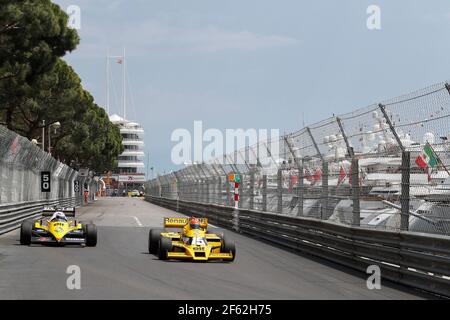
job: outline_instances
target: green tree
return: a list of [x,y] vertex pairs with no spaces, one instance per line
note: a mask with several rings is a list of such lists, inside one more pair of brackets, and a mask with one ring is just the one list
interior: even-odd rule
[[56,62],[67,52],[75,49],[79,41],[78,33],[67,26],[68,16],[60,7],[49,0],[3,0],[0,4],[0,121],[5,124],[8,128],[13,129],[16,114],[21,112],[16,108],[36,83],[40,75],[51,70]]
[[111,170],[117,166],[116,159],[119,154],[123,152],[122,138],[120,134],[119,128],[114,125],[110,122],[107,113],[101,108],[94,103],[89,105],[81,121],[74,123],[70,134],[64,136],[55,146],[55,155],[71,161],[71,165],[76,168],[87,167],[99,173],[102,173]]
[[92,97],[87,97],[82,87],[80,79],[73,69],[69,66],[62,59],[58,59],[54,66],[48,71],[38,76],[37,77],[34,85],[27,88],[22,96],[14,98],[14,105],[17,112],[12,115],[12,121],[9,126],[9,128],[30,139],[39,138],[43,126],[47,127],[56,122],[63,124],[69,124],[75,121],[80,121],[88,104],[92,103]]
[[[0,4],[0,123],[30,139],[40,139],[42,127],[46,128],[47,135],[51,135],[51,154],[75,168],[88,167],[99,173],[113,169],[116,165],[115,159],[123,151],[122,140],[119,129],[110,122],[107,113],[95,103],[91,94],[83,89],[79,75],[61,58],[66,52],[74,50],[79,41],[77,32],[67,27],[68,18],[65,12],[49,0],[3,0]],[[50,126],[57,122],[61,124],[57,130]]]

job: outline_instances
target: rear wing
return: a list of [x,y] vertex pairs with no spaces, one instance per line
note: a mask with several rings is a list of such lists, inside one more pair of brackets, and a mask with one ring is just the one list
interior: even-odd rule
[[44,217],[48,217],[52,216],[55,212],[59,211],[64,213],[67,217],[75,217],[75,207],[58,208],[52,207],[44,207],[42,212],[42,216]]
[[[167,228],[182,228],[189,223],[189,218],[164,218],[164,227]],[[208,219],[206,218],[198,218],[199,221],[202,228],[206,228],[208,224]]]

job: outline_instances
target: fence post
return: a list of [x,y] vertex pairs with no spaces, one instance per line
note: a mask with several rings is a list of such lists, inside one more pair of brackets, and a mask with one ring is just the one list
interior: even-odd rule
[[206,187],[205,194],[205,202],[209,204],[210,202],[210,178],[206,177],[208,178],[205,178]]
[[[162,185],[160,177],[157,178],[158,184],[158,197],[162,198]],[[84,184],[84,181],[83,182]]]
[[251,169],[250,172],[250,179],[249,184],[250,182],[249,191],[249,209],[254,209],[254,195],[255,177],[255,173],[254,169]]
[[185,190],[185,182],[184,178],[183,178],[179,180],[179,199],[183,201],[184,200]]
[[354,155],[354,151],[352,147],[351,147],[344,129],[342,123],[341,119],[338,117],[336,117],[336,121],[338,124],[339,128],[343,138],[346,145],[347,151],[350,158],[351,156],[351,159]]
[[222,205],[222,181],[221,176],[217,176],[216,194],[216,204],[221,205]]
[[283,194],[282,175],[282,170],[280,167],[277,172],[277,213],[282,213],[282,208]]
[[360,226],[360,196],[359,173],[359,160],[356,158],[352,158],[352,162],[351,179],[352,186],[351,186],[353,202],[353,214],[352,225],[355,226]]
[[321,153],[317,143],[309,127],[306,127],[306,130],[309,135],[315,149],[318,155],[323,162],[323,157],[322,153]]
[[263,175],[262,178],[262,211],[266,212],[267,210],[267,175]]
[[203,203],[204,195],[204,187],[203,178],[198,178],[197,182],[197,186],[196,193],[197,197],[196,201],[201,203],[202,201]]
[[401,193],[401,220],[400,229],[403,231],[408,231],[409,227],[409,221],[410,199],[410,152],[404,151],[402,154],[402,166],[401,171],[402,169]]
[[298,209],[297,216],[303,216],[304,214],[304,165],[304,161],[303,159],[297,163],[299,164],[298,171],[299,169],[298,176],[298,184],[297,188],[298,204]]
[[231,206],[231,197],[230,182],[229,175],[227,175],[226,178],[226,195],[225,206]]
[[380,109],[392,133],[393,134],[396,141],[402,152],[406,150],[405,149],[392,123],[385,109],[385,106],[380,103],[379,106]]
[[241,174],[241,182],[239,183],[238,190],[239,199],[238,200],[238,204],[239,208],[243,208],[244,198],[244,184],[245,178],[243,174]]
[[444,85],[450,95],[450,85],[448,83],[444,83],[446,84]]
[[209,195],[210,199],[209,203],[214,204],[216,203],[216,198],[215,198],[217,193],[216,190],[217,187],[216,176],[212,176],[210,179],[210,186]]
[[194,197],[195,192],[196,194],[195,189],[195,178],[192,178],[194,179],[190,182],[189,187],[189,201],[193,201],[195,200]]
[[[297,201],[298,209],[297,216],[303,216],[303,203],[304,205],[303,195],[304,189],[303,191],[304,186],[303,175],[303,164],[304,160],[303,157],[300,161],[298,152],[296,153],[294,149],[294,145],[290,142],[290,140],[286,135],[284,138],[290,152],[293,157],[293,158],[298,170],[297,193]],[[314,139],[309,129],[307,129],[310,136],[313,141],[314,141]],[[316,150],[318,151],[318,147]]]
[[[328,162],[323,160],[322,165],[322,196],[321,217],[322,221],[325,217],[326,220],[329,216],[328,215],[328,204],[329,190],[328,185],[329,171]],[[324,214],[325,212],[325,216],[324,218]]]
[[180,187],[181,184],[180,181],[174,173],[175,180],[176,198],[176,211],[179,212],[179,208],[180,196],[181,192]]

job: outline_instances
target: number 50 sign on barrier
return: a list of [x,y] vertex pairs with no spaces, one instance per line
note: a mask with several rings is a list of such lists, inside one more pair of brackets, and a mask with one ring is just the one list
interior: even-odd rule
[[51,173],[48,171],[42,171],[41,174],[41,192],[50,192],[51,190]]

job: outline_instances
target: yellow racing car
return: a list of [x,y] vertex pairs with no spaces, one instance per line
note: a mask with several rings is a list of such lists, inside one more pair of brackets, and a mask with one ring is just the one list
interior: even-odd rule
[[[67,219],[67,217],[75,217],[75,208],[54,208],[48,207],[43,209],[42,218],[35,220],[26,220],[22,222],[20,233],[20,243],[23,245],[28,245],[37,243],[44,244],[58,244],[56,245],[72,244],[86,246],[96,246],[97,242],[97,230],[95,224],[83,224],[76,221]],[[44,218],[49,217],[49,219]]]
[[193,218],[164,218],[164,228],[178,228],[182,231],[175,232],[171,232],[164,229],[150,229],[149,233],[148,246],[149,253],[158,255],[159,259],[164,260],[173,259],[199,261],[217,260],[228,261],[234,261],[236,254],[235,242],[227,240],[222,233],[208,233],[207,228],[208,222],[207,218]]

